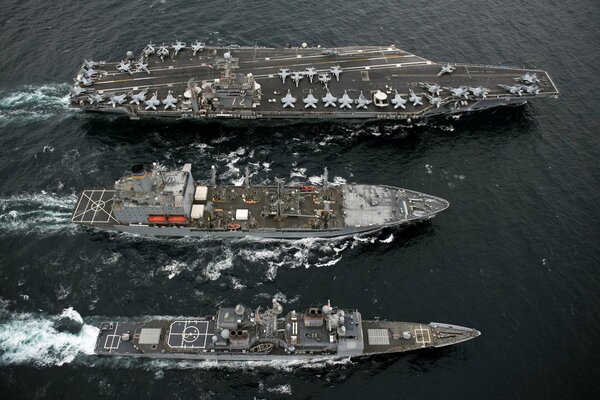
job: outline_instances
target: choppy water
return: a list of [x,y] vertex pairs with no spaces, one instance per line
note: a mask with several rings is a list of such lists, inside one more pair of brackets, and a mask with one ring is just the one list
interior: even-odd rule
[[[600,323],[599,216],[600,181],[598,96],[600,7],[596,0],[482,2],[477,0],[349,3],[240,1],[205,3],[176,1],[32,2],[5,0],[1,12],[0,113],[0,386],[4,398],[319,398],[332,395],[341,398],[565,398],[593,397],[598,391]],[[176,38],[226,44],[281,46],[289,42],[329,45],[394,43],[399,47],[435,60],[537,66],[548,70],[561,91],[560,100],[541,100],[517,109],[502,109],[408,131],[399,126],[318,124],[245,128],[170,122],[160,124],[86,115],[68,109],[68,84],[82,58],[116,59],[130,49],[138,51],[148,40],[170,42]],[[108,184],[134,161],[193,162],[196,179],[209,179],[209,165],[218,164],[221,180],[240,181],[245,165],[251,165],[254,181],[317,179],[326,164],[338,180],[392,184],[420,190],[449,199],[452,207],[429,224],[402,231],[385,231],[372,237],[320,241],[151,239],[87,231],[67,224],[79,189]],[[289,308],[330,298],[338,305],[358,306],[366,316],[422,321],[446,321],[475,327],[484,333],[479,339],[456,347],[377,360],[283,364],[222,364],[156,361],[101,360],[87,354],[93,348],[94,324],[105,316],[117,317],[201,314],[225,303],[264,303],[276,295]]]

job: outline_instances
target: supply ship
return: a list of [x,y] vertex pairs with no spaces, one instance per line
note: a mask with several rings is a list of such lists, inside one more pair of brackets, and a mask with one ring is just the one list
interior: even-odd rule
[[159,45],[149,42],[137,56],[130,50],[122,60],[103,62],[85,60],[76,73],[71,93],[71,106],[87,111],[128,115],[132,119],[151,117],[244,120],[267,119],[333,120],[342,119],[401,120],[409,122],[434,116],[464,113],[498,106],[523,104],[532,99],[558,96],[559,92],[548,73],[540,69],[535,69],[475,64],[434,62],[402,50],[394,46],[359,46],[328,48],[302,46],[281,48],[229,46],[208,46],[199,40],[192,43],[178,42]]
[[236,307],[221,307],[214,316],[139,321],[101,322],[94,353],[103,356],[140,357],[159,359],[178,359],[232,361],[302,360],[340,358],[354,358],[375,355],[400,353],[427,348],[437,348],[457,344],[478,337],[481,333],[474,329],[443,323],[419,323],[376,320],[363,320],[359,310],[334,307],[329,302],[321,307],[312,307],[300,312],[292,311],[283,316],[283,306],[274,298],[271,307],[264,310],[252,310],[239,303]]
[[431,219],[449,206],[449,202],[441,198],[394,186],[359,184],[354,183],[335,185],[328,182],[328,173],[326,167],[319,186],[308,184],[287,187],[281,179],[276,179],[276,185],[251,185],[248,167],[243,186],[223,185],[217,182],[216,168],[212,167],[210,185],[204,185],[193,180],[191,163],[186,164],[180,169],[168,169],[155,162],[148,170],[141,164],[133,165],[130,173],[116,181],[113,187],[83,190],[70,217],[73,223],[105,229],[142,235],[177,237],[188,236],[197,237],[206,236],[241,237],[250,236],[294,239],[311,237],[322,238],[339,237],[374,232],[383,228],[408,225]]

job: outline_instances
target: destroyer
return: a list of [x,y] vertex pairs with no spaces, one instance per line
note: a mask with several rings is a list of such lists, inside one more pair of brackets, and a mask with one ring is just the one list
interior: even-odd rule
[[319,308],[309,308],[302,312],[291,311],[284,316],[282,307],[274,298],[272,307],[262,311],[259,306],[254,312],[241,305],[220,308],[216,315],[197,318],[159,319],[142,322],[127,321],[101,323],[94,353],[104,356],[118,356],[205,360],[243,361],[298,360],[336,358],[352,358],[380,354],[393,354],[427,348],[438,348],[463,342],[479,336],[479,331],[461,326],[438,323],[427,324],[376,320],[363,320],[358,310],[333,307],[329,303]]
[[130,174],[116,181],[113,188],[84,190],[80,196],[72,215],[71,222],[107,229],[152,236],[201,236],[212,235],[230,237],[254,236],[275,238],[336,237],[373,232],[385,227],[406,225],[430,219],[448,207],[449,203],[444,199],[392,186],[355,184],[331,185],[328,181],[327,168],[324,173],[321,186],[306,185],[300,186],[284,186],[283,180],[278,179],[275,186],[251,186],[248,167],[243,187],[217,184],[216,168],[212,168],[211,184],[206,186],[194,181],[191,171],[191,164],[185,164],[181,170],[168,170],[155,162],[152,171],[147,171],[141,164],[133,165]]
[[85,60],[77,73],[71,93],[71,105],[87,111],[127,114],[134,119],[151,116],[208,119],[397,119],[408,121],[442,114],[455,114],[503,105],[522,104],[537,97],[557,97],[559,93],[550,76],[544,70],[459,63],[450,64],[433,62],[391,46],[363,46],[331,48],[309,47],[304,44],[299,47],[276,48],[231,46],[225,47],[211,47],[197,41],[190,45],[178,41],[170,45],[149,43],[137,57],[131,52],[121,62],[98,62]]

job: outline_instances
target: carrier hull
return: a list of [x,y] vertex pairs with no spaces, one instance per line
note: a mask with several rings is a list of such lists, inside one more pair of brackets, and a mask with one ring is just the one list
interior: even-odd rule
[[[158,117],[209,120],[415,120],[444,115],[457,114],[522,103],[535,98],[558,97],[559,91],[547,72],[537,69],[457,63],[451,65],[451,72],[442,73],[445,63],[434,62],[392,46],[358,46],[331,48],[206,47],[195,53],[189,45],[177,52],[166,44],[169,54],[161,58],[155,53],[148,54],[148,47],[135,59],[125,62],[129,69],[126,73],[118,70],[123,64],[106,62],[87,68],[85,63],[77,74],[71,105],[86,111],[126,115],[133,119]],[[535,79],[529,83],[520,79],[527,74],[535,74]],[[452,88],[467,88],[465,94],[453,93]],[[400,106],[392,101],[398,93],[403,102]],[[336,99],[330,103],[324,100],[329,92]],[[341,100],[345,93],[351,101],[345,106]],[[411,93],[420,98],[419,102],[411,100]],[[522,86],[512,91],[504,86]],[[484,93],[475,91],[478,87],[487,89]],[[146,66],[144,70],[134,67],[141,64]],[[148,103],[154,94],[156,102]],[[431,89],[430,85],[437,85],[439,89]],[[136,98],[144,90],[145,96]],[[290,102],[283,101],[289,94]]]

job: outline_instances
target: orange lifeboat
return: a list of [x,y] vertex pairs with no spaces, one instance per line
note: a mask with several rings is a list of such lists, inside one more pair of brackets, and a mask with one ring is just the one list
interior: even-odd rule
[[184,216],[180,215],[176,215],[172,216],[169,216],[168,218],[168,222],[171,223],[178,223],[176,224],[186,223],[188,222],[188,218]]
[[301,187],[300,186],[300,191],[303,192],[312,192],[316,190],[317,189],[313,186],[306,185]]
[[242,228],[240,224],[236,224],[232,223],[227,225],[227,229],[231,231],[236,231]]
[[167,222],[167,218],[165,216],[161,215],[151,215],[149,216],[148,217],[148,222],[153,223],[165,223]]

